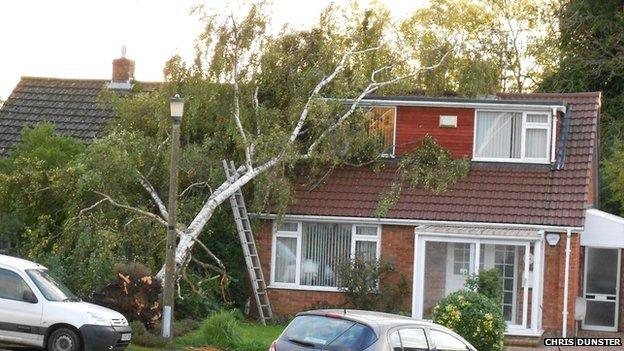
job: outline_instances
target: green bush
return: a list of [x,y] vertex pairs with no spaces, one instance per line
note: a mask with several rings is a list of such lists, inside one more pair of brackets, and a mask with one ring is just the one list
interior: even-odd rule
[[409,289],[407,281],[404,276],[398,273],[394,265],[390,263],[377,260],[371,261],[357,258],[342,265],[338,268],[338,274],[340,287],[338,288],[344,293],[345,299],[345,307],[366,310],[372,310],[396,313],[404,312],[403,304],[401,302]]
[[478,274],[469,276],[466,280],[466,287],[471,290],[479,293],[491,299],[496,303],[500,302],[502,299],[502,278],[498,269],[491,269],[487,270],[480,270]]
[[467,290],[460,290],[449,295],[440,301],[433,311],[433,321],[439,324],[450,328],[470,342],[478,350],[502,351],[505,327],[505,323],[500,306],[499,304],[490,298],[476,292]]
[[206,341],[209,345],[221,347],[230,347],[239,343],[242,341],[241,336],[242,331],[239,322],[240,312],[237,310],[231,310],[227,311],[223,310],[214,314],[204,321],[201,327],[201,331]]
[[267,346],[256,340],[248,340],[243,338],[244,331],[241,326],[242,315],[239,310],[225,310],[216,313],[205,320],[201,327],[201,333],[206,344],[212,346],[217,347],[226,351],[266,351]]
[[132,329],[132,343],[139,346],[155,348],[164,348],[168,344],[167,340],[158,335],[156,335],[148,331],[145,326],[141,322],[137,321],[132,321],[130,325]]

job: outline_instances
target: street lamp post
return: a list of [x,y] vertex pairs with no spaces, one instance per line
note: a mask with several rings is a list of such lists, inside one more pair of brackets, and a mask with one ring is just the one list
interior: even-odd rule
[[165,280],[163,296],[163,310],[162,337],[171,341],[172,337],[171,331],[173,320],[175,273],[175,249],[177,240],[176,229],[176,221],[178,182],[179,145],[180,129],[180,125],[183,114],[184,106],[184,99],[177,94],[170,99],[170,104],[172,124],[172,133],[171,156],[168,208],[168,226],[166,246]]

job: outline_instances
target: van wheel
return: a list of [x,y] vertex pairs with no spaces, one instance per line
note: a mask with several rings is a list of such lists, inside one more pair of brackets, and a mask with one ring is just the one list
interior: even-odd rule
[[80,346],[80,339],[76,332],[70,329],[65,328],[61,328],[56,330],[49,336],[47,346],[47,351],[77,351],[81,350]]

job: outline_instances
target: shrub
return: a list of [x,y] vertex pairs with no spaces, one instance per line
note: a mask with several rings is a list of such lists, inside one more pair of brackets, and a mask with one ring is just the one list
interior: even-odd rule
[[201,332],[207,344],[214,346],[227,348],[228,347],[232,347],[242,342],[241,334],[242,332],[239,322],[240,314],[239,310],[231,310],[227,311],[223,310],[214,314],[205,320],[201,327]]
[[401,302],[409,289],[407,281],[404,276],[398,274],[394,265],[390,263],[377,260],[371,261],[357,258],[343,265],[338,268],[338,274],[340,285],[339,289],[344,292],[345,300],[345,307],[367,310],[372,310],[397,313],[403,312],[403,307]]
[[141,322],[137,321],[132,321],[130,325],[132,329],[132,343],[139,346],[155,348],[164,348],[168,344],[167,340],[158,335],[149,332],[146,328]]
[[448,327],[463,337],[479,350],[502,351],[505,327],[505,323],[503,318],[501,309],[499,304],[490,298],[476,292],[467,290],[460,290],[449,295],[440,301],[433,311],[433,321],[441,325]]
[[201,333],[206,344],[212,346],[217,347],[226,351],[266,351],[267,346],[256,340],[247,340],[243,338],[243,330],[239,322],[243,319],[240,310],[225,310],[216,313],[205,320],[201,327]]
[[466,287],[471,290],[479,293],[491,299],[496,303],[500,302],[502,299],[502,278],[499,271],[496,269],[490,269],[488,270],[480,270],[478,274],[469,276],[466,280]]

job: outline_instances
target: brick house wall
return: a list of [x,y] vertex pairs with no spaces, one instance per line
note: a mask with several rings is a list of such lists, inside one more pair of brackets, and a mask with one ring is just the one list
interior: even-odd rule
[[[565,233],[561,233],[561,239],[555,248],[545,244],[545,262],[544,273],[543,310],[542,324],[545,332],[555,334],[561,333],[563,317],[562,313],[563,307],[563,298],[565,271],[565,251],[567,238]],[[568,301],[568,320],[567,324],[568,332],[568,336],[573,335],[575,329],[574,310],[576,297],[581,295],[582,291],[581,266],[582,257],[581,256],[580,235],[577,233],[572,233],[571,246]]]
[[[396,154],[399,155],[412,151],[419,141],[426,135],[430,135],[443,147],[449,150],[456,157],[471,157],[474,131],[474,122],[475,110],[470,108],[414,107],[398,106],[396,120]],[[457,116],[457,128],[440,128],[439,123],[439,117],[442,115]]]
[[[404,277],[408,289],[400,302],[405,313],[411,314],[413,269],[414,265],[413,257],[414,237],[414,227],[406,226],[383,226],[381,240],[381,258],[387,262],[395,265],[398,275],[391,276],[389,281],[382,282],[382,284],[397,284],[400,276]],[[344,304],[343,293],[335,292],[280,289],[269,289],[269,297],[274,313],[279,316],[289,316],[304,310],[321,306],[334,306]],[[271,268],[271,255],[273,222],[269,220],[262,220],[258,229],[256,239],[265,279],[270,280]]]
[[[545,254],[542,326],[547,333],[561,334],[565,262],[566,234],[561,232],[561,239],[555,248],[545,244]],[[382,229],[381,244],[381,259],[395,264],[397,271],[407,280],[408,289],[400,302],[405,313],[411,313],[414,258],[414,227],[383,225]],[[336,292],[278,289],[269,289],[269,295],[274,313],[279,316],[289,316],[310,308],[322,306],[336,306],[344,303],[343,293]],[[425,278],[427,289],[424,295],[424,313],[425,317],[436,301],[444,295],[444,277],[446,270],[446,252],[445,245],[438,243],[428,243]],[[579,233],[572,234],[569,281],[568,332],[570,336],[575,332],[574,310],[575,300],[582,292],[581,265],[582,259]],[[262,220],[257,231],[257,244],[265,277],[269,282],[271,270],[272,220]],[[522,297],[522,289],[519,284],[518,291],[519,307]],[[381,284],[393,284],[397,281],[386,281]],[[624,310],[621,306],[620,312],[624,317]]]

